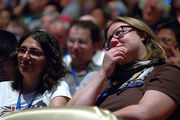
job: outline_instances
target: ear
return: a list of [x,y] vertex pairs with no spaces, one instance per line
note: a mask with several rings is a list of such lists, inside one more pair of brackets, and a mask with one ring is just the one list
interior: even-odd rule
[[142,43],[143,41],[144,43],[147,38],[148,37],[146,33],[141,33],[139,34],[142,41]]

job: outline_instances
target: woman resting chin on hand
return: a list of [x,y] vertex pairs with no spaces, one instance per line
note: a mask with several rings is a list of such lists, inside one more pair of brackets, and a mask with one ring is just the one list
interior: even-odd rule
[[102,108],[107,109],[114,113],[117,117],[129,120],[162,120],[167,119],[169,120],[180,119],[179,107],[180,101],[180,68],[174,65],[166,63],[166,58],[165,54],[163,50],[159,44],[155,35],[153,34],[148,26],[140,20],[129,17],[116,17],[116,18],[108,22],[105,28],[105,35],[106,41],[104,46],[107,51],[106,52],[104,58],[103,63],[100,69],[82,90],[77,93],[68,103],[68,105],[96,105]]

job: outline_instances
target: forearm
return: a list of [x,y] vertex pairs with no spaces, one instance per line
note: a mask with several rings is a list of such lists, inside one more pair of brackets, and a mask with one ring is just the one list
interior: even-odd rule
[[144,111],[146,110],[142,110],[142,109],[137,106],[139,105],[133,105],[126,107],[120,110],[113,112],[114,116],[115,114],[120,120],[120,118],[124,120],[148,120],[148,117],[146,112]]
[[54,107],[57,106],[63,106],[67,104],[70,99],[70,98],[62,96],[58,96],[54,98],[51,100],[49,107],[50,106]]
[[106,77],[103,73],[99,71],[88,83],[84,88],[74,95],[72,99],[69,101],[67,105],[83,105],[85,106],[90,105],[94,105],[95,102],[97,97]]
[[126,119],[129,120],[164,120],[168,118],[173,112],[176,109],[177,105],[173,100],[172,98],[171,98],[167,95],[161,92],[154,90],[150,90],[146,91],[143,97],[138,104],[134,105],[131,105],[121,109],[122,110],[115,111],[114,113],[118,118],[122,118],[126,120]]

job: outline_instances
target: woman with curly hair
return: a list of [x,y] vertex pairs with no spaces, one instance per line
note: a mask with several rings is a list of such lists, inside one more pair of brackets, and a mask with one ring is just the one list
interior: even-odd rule
[[68,86],[65,81],[59,80],[65,75],[65,69],[63,65],[62,58],[62,54],[58,42],[55,37],[48,33],[44,31],[38,30],[31,32],[21,38],[18,44],[17,49],[17,73],[14,81],[8,82],[0,82],[0,115],[1,115],[8,111],[12,111],[16,109],[24,109],[37,107],[50,106],[58,106],[65,105],[71,97]]

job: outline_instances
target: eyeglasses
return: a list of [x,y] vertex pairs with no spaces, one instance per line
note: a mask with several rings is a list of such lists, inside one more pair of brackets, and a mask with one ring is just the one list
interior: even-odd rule
[[23,47],[21,47],[17,49],[17,51],[19,55],[23,55],[27,52],[31,55],[37,57],[43,55],[45,54],[43,53],[39,50],[35,48],[30,48],[28,51],[27,48]]
[[80,45],[85,45],[89,43],[90,41],[89,40],[77,39],[69,38],[68,41],[69,44],[74,44],[76,42]]
[[107,39],[104,44],[104,48],[107,50],[109,50],[112,46],[110,44],[111,39],[113,38],[117,39],[122,38],[124,34],[130,32],[130,29],[129,31],[125,31],[124,28],[132,28],[138,30],[132,26],[129,26],[123,25],[121,26],[120,26],[116,29],[113,31],[112,35],[108,38]]
[[165,37],[161,38],[159,38],[159,42],[167,45],[171,45],[175,42],[169,38]]

